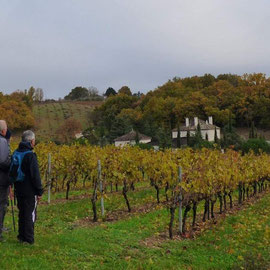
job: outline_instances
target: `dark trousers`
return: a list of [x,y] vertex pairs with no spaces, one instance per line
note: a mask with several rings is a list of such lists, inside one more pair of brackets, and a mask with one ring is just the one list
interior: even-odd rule
[[34,223],[36,219],[36,214],[37,200],[36,196],[25,197],[17,196],[17,204],[19,211],[19,221],[18,219],[19,232],[18,239],[24,242],[33,243],[34,243]]
[[0,235],[1,237],[3,227],[4,219],[5,216],[8,203],[8,193],[9,187],[4,186],[0,186]]

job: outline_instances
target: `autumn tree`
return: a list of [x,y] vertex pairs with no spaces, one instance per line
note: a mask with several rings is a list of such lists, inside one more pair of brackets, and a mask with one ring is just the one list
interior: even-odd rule
[[5,119],[7,122],[10,129],[21,130],[30,128],[34,126],[34,117],[30,108],[28,107],[22,102],[15,100],[6,100],[5,102],[1,103],[0,104],[0,112],[1,118]]
[[28,95],[27,90],[24,91],[18,90],[8,95],[5,96],[5,100],[15,100],[19,102],[24,103],[28,108],[32,109],[33,105],[33,98]]
[[[116,96],[111,96],[96,110],[92,113],[94,125],[99,129],[105,131],[106,137],[110,133],[113,123],[118,115],[125,118],[129,118],[133,124],[138,125],[140,132],[157,139],[173,129],[176,128],[178,123],[184,122],[185,117],[192,117],[196,116],[204,120],[212,114],[215,124],[223,129],[229,121],[230,113],[236,127],[249,127],[253,121],[256,127],[270,127],[270,79],[261,73],[254,73],[240,76],[233,74],[221,74],[216,77],[210,74],[183,78],[176,77],[144,95],[137,95],[131,100],[131,90],[127,87],[122,87]],[[240,140],[231,132],[226,131],[228,136],[225,136],[229,144],[235,141],[239,144]],[[135,121],[137,113],[139,116],[139,121]],[[156,135],[164,133],[161,136]]]
[[82,127],[81,123],[77,120],[73,118],[69,118],[64,121],[64,122],[58,129],[56,132],[57,136],[57,137],[61,142],[68,143],[72,141],[75,137],[76,134],[82,131]]
[[20,130],[34,127],[34,116],[32,111],[32,107],[33,101],[27,91],[20,91],[18,90],[9,95],[3,95],[0,91],[0,113],[1,117],[7,121],[9,127],[14,130]]

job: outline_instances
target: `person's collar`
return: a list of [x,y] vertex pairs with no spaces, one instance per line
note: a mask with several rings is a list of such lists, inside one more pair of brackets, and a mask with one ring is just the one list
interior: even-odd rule
[[27,142],[21,141],[19,145],[19,149],[24,149],[33,150],[33,148],[31,144],[31,142]]

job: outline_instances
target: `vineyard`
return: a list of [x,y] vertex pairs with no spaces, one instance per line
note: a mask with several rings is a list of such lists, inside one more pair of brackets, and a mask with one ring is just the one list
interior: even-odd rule
[[[173,238],[173,228],[175,213],[180,204],[183,208],[183,217],[180,232],[185,235],[188,211],[193,211],[191,226],[196,226],[198,204],[203,201],[204,209],[202,219],[204,221],[215,217],[214,208],[217,203],[220,214],[225,210],[233,207],[233,196],[237,192],[238,204],[267,188],[270,174],[270,157],[265,154],[256,155],[251,152],[243,156],[231,149],[222,154],[219,150],[210,150],[206,149],[198,150],[186,149],[178,150],[152,151],[144,150],[134,147],[117,148],[113,146],[108,146],[103,148],[90,146],[73,145],[69,146],[65,145],[59,146],[52,143],[46,144],[41,143],[35,148],[39,161],[42,176],[46,185],[53,193],[60,192],[65,192],[65,198],[69,200],[69,195],[72,190],[83,190],[88,191],[93,213],[91,217],[94,222],[101,218],[106,221],[106,212],[111,209],[102,209],[101,217],[98,216],[97,204],[116,192],[121,192],[125,203],[127,212],[132,212],[133,208],[132,194],[142,187],[154,190],[156,197],[150,197],[150,202],[157,204],[164,203],[169,210],[168,224],[170,237]],[[50,170],[48,175],[48,159],[49,153],[51,157]],[[161,196],[165,200],[161,202]]]
[[57,129],[61,126],[66,119],[71,118],[79,120],[81,124],[83,129],[88,128],[89,124],[88,118],[88,114],[95,106],[99,106],[102,102],[86,102],[59,102],[45,103],[35,104],[33,110],[36,124],[35,125],[37,137],[42,141],[46,141],[50,140],[55,139],[55,133]]

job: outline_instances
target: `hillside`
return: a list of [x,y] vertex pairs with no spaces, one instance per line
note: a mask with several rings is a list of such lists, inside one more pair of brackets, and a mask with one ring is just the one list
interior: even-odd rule
[[89,124],[88,118],[88,114],[94,107],[98,106],[102,103],[98,101],[73,102],[69,102],[63,101],[64,102],[44,103],[34,105],[33,111],[35,118],[35,128],[36,134],[39,140],[50,140],[55,138],[55,134],[57,129],[61,126],[65,119],[67,119],[71,117],[76,119],[80,121],[82,125],[83,129],[87,128]]
[[[57,129],[63,122],[66,118],[72,117],[80,121],[84,130],[90,124],[88,118],[88,114],[93,108],[102,104],[103,103],[98,101],[88,102],[90,101],[82,102],[70,102],[65,101],[61,102],[47,103],[35,104],[33,110],[35,121],[35,131],[39,140],[49,140],[55,138],[55,133]],[[248,139],[250,128],[236,128],[237,132],[242,138]],[[258,134],[262,135],[267,139],[265,140],[270,140],[270,129],[257,129]]]
[[[263,74],[259,73],[257,74],[246,74],[242,76],[227,74],[221,74],[216,77],[210,74],[183,78],[176,77],[144,95],[119,95],[112,96],[106,99],[96,112],[97,119],[94,129],[104,131],[98,141],[106,141],[113,142],[118,137],[128,132],[131,128],[135,128],[141,133],[150,137],[166,146],[170,136],[168,130],[175,128],[187,117],[197,117],[201,119],[206,119],[210,116],[212,116],[216,125],[222,128],[232,120],[235,127],[250,127],[253,125],[257,128],[270,130],[270,79]],[[262,132],[269,141],[268,133]],[[247,137],[245,130],[243,136]]]

